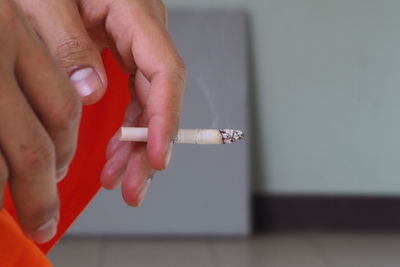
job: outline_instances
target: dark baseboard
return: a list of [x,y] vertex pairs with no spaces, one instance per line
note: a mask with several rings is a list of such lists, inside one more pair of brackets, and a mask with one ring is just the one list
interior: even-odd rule
[[400,197],[358,196],[290,196],[276,195],[272,196],[264,195],[255,195],[253,198],[253,228],[255,232],[274,231],[333,230],[377,231],[396,231],[400,230]]

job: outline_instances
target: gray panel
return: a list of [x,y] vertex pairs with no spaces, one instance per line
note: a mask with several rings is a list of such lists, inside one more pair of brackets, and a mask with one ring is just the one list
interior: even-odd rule
[[[132,208],[125,205],[118,190],[111,192],[101,191],[88,208],[71,229],[69,233],[76,234],[191,235],[244,235],[249,233],[249,204],[248,200],[249,180],[248,141],[229,145],[204,146],[194,145],[175,145],[172,162],[168,170],[157,175],[141,208]],[[247,122],[248,111],[247,100],[247,86],[248,82],[247,67],[246,20],[244,14],[234,11],[221,12],[217,11],[198,12],[190,11],[177,11],[170,14],[170,30],[188,67],[189,77],[181,123],[181,128],[192,128],[213,127],[222,128],[229,127],[243,129],[248,133]]]

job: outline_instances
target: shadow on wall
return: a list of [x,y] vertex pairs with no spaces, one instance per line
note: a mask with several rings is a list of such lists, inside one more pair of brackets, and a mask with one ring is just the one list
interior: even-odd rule
[[248,87],[249,89],[248,96],[249,116],[249,127],[251,130],[247,140],[250,142],[250,153],[249,157],[250,163],[250,172],[249,174],[251,178],[252,188],[252,192],[258,192],[263,186],[263,181],[265,181],[266,167],[262,163],[262,159],[265,155],[263,150],[264,146],[262,138],[263,134],[261,124],[260,126],[261,114],[260,109],[257,102],[259,89],[257,91],[258,85],[257,72],[255,71],[256,61],[255,48],[253,36],[253,28],[251,16],[247,12],[243,12],[246,14],[247,36],[247,48],[249,61],[248,62],[248,72],[249,82]]

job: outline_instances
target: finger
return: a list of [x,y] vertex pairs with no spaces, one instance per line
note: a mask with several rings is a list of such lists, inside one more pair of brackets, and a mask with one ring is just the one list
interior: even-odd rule
[[151,165],[148,159],[145,144],[135,143],[134,146],[134,153],[132,153],[129,159],[127,167],[125,171],[125,175],[122,179],[122,195],[125,201],[128,205],[135,206],[139,206],[143,201],[148,189],[151,179],[153,176],[155,171]]
[[[148,152],[150,161],[153,159],[152,165],[156,168],[160,170],[166,168],[171,158],[172,150],[172,142],[171,142],[176,134],[179,122],[179,110],[176,111],[175,117],[171,117],[165,121],[167,128],[172,126],[172,133],[163,134],[158,132],[152,135],[156,137],[162,138],[166,136],[166,140],[155,140],[157,141],[150,140],[152,138],[150,132],[154,133],[154,129],[157,130],[163,129],[162,119],[157,121],[161,117],[156,115],[157,111],[151,108],[151,105],[154,99],[157,105],[162,104],[163,102],[151,95],[151,84],[142,73],[138,71],[135,77],[135,91],[138,99],[144,105],[145,113],[141,121],[141,126],[148,126],[149,128]],[[164,158],[158,163],[154,163],[154,159],[157,160],[151,153],[155,151],[157,157],[161,154],[157,150],[151,147],[157,142],[162,145],[163,142],[167,142],[168,146],[166,150]],[[160,115],[165,115],[165,110],[169,111],[173,111],[174,106],[172,105],[169,107],[160,107]],[[173,100],[167,100],[169,104],[173,104],[173,101],[177,98],[173,95],[169,95]],[[155,127],[151,127],[151,124],[155,124]],[[162,148],[158,150],[164,153]],[[168,96],[168,93],[165,95]]]
[[[30,2],[35,5],[34,24],[36,29],[49,48],[52,53],[67,72],[71,80],[82,99],[84,104],[91,104],[97,102],[104,94],[107,84],[107,79],[101,57],[99,51],[96,46],[90,38],[84,26],[75,1],[63,1],[42,0]],[[24,10],[29,14],[31,10]],[[30,6],[25,3],[24,6]]]
[[0,146],[6,158],[10,171],[10,187],[20,224],[27,236],[39,243],[45,242],[51,239],[55,234],[57,230],[59,201],[58,200],[55,175],[55,164],[54,149],[51,140],[25,99],[16,81],[4,77],[9,77],[12,75],[2,76],[0,91],[0,95],[5,96],[0,98],[0,123],[2,126],[0,133]]
[[[110,6],[109,16],[114,18],[106,21],[106,26],[110,34],[113,38],[119,51],[123,58],[130,58],[125,55],[131,53],[136,61],[130,64],[136,64],[137,68],[150,83],[150,88],[148,94],[147,103],[140,103],[145,105],[146,114],[148,117],[149,137],[147,149],[150,161],[153,167],[160,170],[167,167],[171,153],[171,141],[175,137],[179,123],[179,117],[182,99],[185,83],[185,68],[183,62],[179,56],[173,43],[164,26],[159,20],[154,18],[148,10],[143,10],[138,6],[123,9],[116,4]],[[136,1],[132,1],[131,5],[137,5]]]
[[140,70],[138,70],[135,75],[135,76],[130,79],[129,87],[131,94],[132,95],[136,96],[140,103],[142,103],[144,109],[146,107],[151,87],[151,84]]
[[0,212],[3,206],[4,194],[4,193],[8,178],[9,178],[9,174],[7,165],[4,157],[0,150]]
[[[79,126],[81,108],[81,104],[78,96],[74,89],[71,85],[67,76],[61,68],[53,61],[43,45],[38,39],[37,42],[27,40],[21,42],[21,50],[26,53],[18,55],[16,65],[16,70],[18,74],[18,82],[22,88],[25,96],[28,100],[32,108],[39,118],[53,141],[56,153],[56,164],[57,178],[60,180],[65,176],[69,165],[75,153]],[[31,71],[40,65],[40,73]]]
[[114,181],[114,188],[115,188],[121,185],[123,177],[125,176],[125,171],[123,171]]
[[[122,181],[122,192],[125,200],[129,205],[136,206],[140,206],[147,192],[151,180],[149,177],[153,176],[155,171],[150,162],[146,150],[146,144],[140,143],[134,143],[131,147],[131,153],[126,165],[127,166],[123,174]],[[150,84],[138,70],[135,75],[131,75],[129,79],[129,89],[132,96],[137,98],[141,106],[144,110],[136,120],[132,126],[143,127],[148,125],[148,118],[146,114],[146,100],[148,96],[148,92],[150,88]]]
[[[102,171],[100,178],[102,185],[107,189],[113,189],[117,186],[119,182],[119,178],[124,170],[128,162],[129,156],[132,151],[132,146],[130,142],[123,142],[119,141],[119,129],[116,134],[112,137],[107,148],[106,155],[107,161]],[[128,106],[125,113],[125,117],[123,125],[128,126],[133,126],[135,125],[140,114],[141,110],[137,102],[138,101],[133,100]]]
[[[134,126],[136,123],[138,117],[142,111],[137,101],[133,100],[126,108],[123,126]],[[106,159],[110,159],[118,149],[120,147],[125,143],[119,140],[119,128],[117,131],[110,140],[106,150]]]
[[[171,158],[172,148],[172,141],[175,137],[179,126],[179,121],[186,76],[185,68],[183,63],[173,46],[172,42],[167,38],[162,41],[171,45],[170,51],[164,51],[165,56],[159,53],[157,67],[152,69],[143,67],[138,70],[135,84],[137,96],[145,103],[145,109],[148,120],[149,135],[147,149],[150,161],[155,168],[161,170],[167,167]],[[153,49],[159,50],[159,47],[153,47]],[[139,66],[145,65],[143,64],[138,63]]]
[[107,161],[100,176],[100,180],[103,187],[107,189],[114,189],[117,184],[117,179],[122,173],[126,167],[128,160],[130,153],[131,155],[132,144],[129,142],[124,142],[120,148],[116,151],[112,158]]
[[[108,40],[108,45],[116,58],[126,72],[132,74],[136,69],[136,55],[132,54],[131,49],[131,42],[133,38],[141,39],[146,36],[141,36],[135,33],[137,29],[142,28],[144,33],[150,34],[148,24],[157,24],[156,27],[162,28],[165,32],[167,27],[168,17],[167,10],[164,4],[160,0],[138,1],[121,1],[105,0],[107,4],[102,6],[93,1],[82,1],[84,4],[82,10],[83,17],[92,17],[96,14],[103,19]],[[147,57],[153,57],[149,53]],[[164,35],[166,32],[160,33]]]
[[147,150],[149,155],[149,158],[153,166],[158,169],[165,169],[168,165],[171,157],[172,149],[172,141],[175,137],[178,130],[184,82],[175,73],[171,73],[167,74],[158,74],[152,77],[152,82],[147,104],[147,113],[149,120],[149,133]]

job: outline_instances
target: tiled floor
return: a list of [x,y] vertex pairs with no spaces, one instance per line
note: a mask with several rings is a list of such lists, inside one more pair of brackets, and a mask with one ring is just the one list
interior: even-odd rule
[[56,267],[179,267],[300,267],[400,267],[400,233],[370,234],[328,233],[314,233],[292,234],[271,234],[248,239],[194,240],[177,239],[173,240],[125,239],[120,240],[114,239],[76,239],[68,238],[62,241],[50,254],[50,258]]

